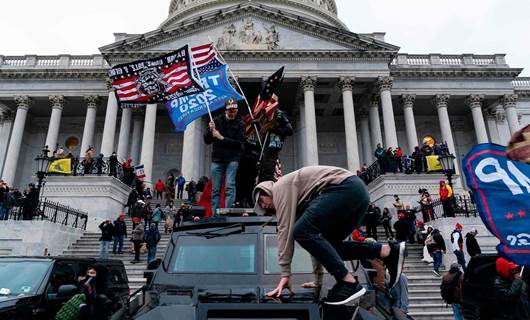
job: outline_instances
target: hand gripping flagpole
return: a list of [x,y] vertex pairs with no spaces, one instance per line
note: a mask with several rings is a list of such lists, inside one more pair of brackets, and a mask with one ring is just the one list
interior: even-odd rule
[[[221,59],[221,62],[225,64],[226,65],[229,72],[237,86],[240,92],[243,97],[248,109],[250,117],[252,117],[251,118],[253,122],[254,118],[253,113],[247,98],[246,97],[237,79],[229,65],[224,58],[221,53],[217,48],[215,43],[208,35],[208,40],[211,42],[214,49],[218,55]],[[260,137],[259,131],[255,122],[253,124],[260,147],[264,147]]]

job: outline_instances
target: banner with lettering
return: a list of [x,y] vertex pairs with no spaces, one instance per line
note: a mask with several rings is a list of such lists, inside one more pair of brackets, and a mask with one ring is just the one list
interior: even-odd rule
[[467,184],[473,192],[473,196],[482,221],[493,235],[499,239],[500,243],[497,247],[498,254],[520,265],[530,265],[530,165],[522,162],[509,160],[506,153],[506,147],[494,144],[481,144],[474,147],[462,161],[462,166],[466,179]]
[[192,57],[188,45],[163,56],[146,60],[141,60],[114,66],[107,72],[112,81],[112,86],[116,91],[116,97],[120,103],[131,104],[145,104],[162,102],[166,102],[176,98],[198,93],[203,91],[199,81],[192,67]]
[[178,98],[166,103],[167,110],[177,132],[183,132],[188,124],[200,117],[208,113],[207,105],[212,112],[223,107],[226,101],[231,98],[235,100],[241,100],[244,98],[228,83],[227,69],[227,65],[218,65],[217,67],[201,74],[200,77],[204,91],[200,93],[193,95]]

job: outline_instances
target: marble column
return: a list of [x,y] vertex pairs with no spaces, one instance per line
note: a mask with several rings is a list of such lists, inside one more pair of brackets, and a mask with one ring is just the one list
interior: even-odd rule
[[142,145],[141,157],[140,164],[143,164],[146,177],[145,176],[144,181],[147,187],[152,187],[153,183],[153,179],[152,175],[154,152],[154,148],[156,125],[157,104],[148,104],[146,106],[144,126]]
[[[446,94],[437,94],[432,101],[434,105],[437,109],[442,137],[443,140],[447,145],[449,152],[456,156],[456,151],[451,128],[451,125],[447,109],[450,96]],[[455,171],[458,175],[460,173],[458,160],[455,160]]]
[[393,83],[393,79],[390,77],[378,77],[378,84],[380,92],[384,127],[385,139],[385,148],[391,147],[396,148],[398,145],[397,134],[392,103],[391,90]]
[[6,110],[0,113],[0,122],[2,123],[0,133],[0,176],[1,178],[1,173],[4,166],[7,150],[11,136],[11,132],[13,125],[14,117]]
[[371,140],[372,144],[371,146],[372,152],[375,151],[377,144],[383,145],[381,128],[380,124],[379,109],[379,101],[380,99],[378,95],[372,95],[370,101],[369,115],[371,134]]
[[519,118],[517,112],[517,104],[518,96],[514,94],[510,94],[508,95],[504,95],[501,99],[501,103],[505,111],[509,129],[511,136],[520,129]]
[[482,106],[484,97],[481,95],[473,94],[466,97],[466,104],[470,107],[472,114],[476,136],[478,144],[484,143],[488,143],[488,137],[482,111]]
[[354,78],[348,77],[341,77],[338,84],[342,92],[344,119],[345,127],[346,149],[347,162],[349,171],[354,172],[360,169],[361,165],[360,162],[358,144],[357,129],[355,115],[355,110],[353,98],[353,90]]
[[87,108],[85,122],[82,139],[81,147],[79,156],[80,158],[85,156],[85,154],[89,147],[93,147],[94,139],[95,123],[96,121],[97,107],[100,101],[99,96],[85,96],[84,99],[86,103]]
[[13,185],[16,173],[21,145],[24,132],[27,115],[30,105],[31,99],[27,96],[15,96],[15,101],[17,105],[17,110],[13,126],[10,142],[7,151],[6,158],[3,169],[3,178],[7,183],[9,185]]
[[54,96],[49,96],[49,100],[52,107],[52,111],[51,115],[47,134],[45,144],[52,152],[57,149],[57,143],[59,132],[62,113],[63,108],[64,104],[64,97],[60,95],[56,95]]
[[305,145],[307,157],[304,165],[308,166],[317,165],[319,164],[318,155],[318,150],[317,133],[316,120],[315,107],[314,94],[316,82],[317,82],[316,77],[303,77],[301,83],[303,88],[304,94],[304,103],[305,111],[304,115],[305,125]]
[[129,148],[130,134],[131,128],[132,110],[133,109],[129,108],[122,109],[122,114],[120,126],[120,130],[118,144],[117,155],[119,160],[122,161],[126,159],[131,155],[128,154]]
[[299,140],[298,147],[299,157],[298,161],[299,161],[298,167],[302,167],[306,166],[307,162],[307,151],[305,147],[306,143],[305,144],[306,139],[305,122],[305,108],[302,102],[299,105],[299,118],[298,122],[299,130],[298,134]]
[[491,108],[486,111],[486,122],[488,129],[490,141],[493,143],[500,144],[504,144],[500,141],[500,137],[497,125],[497,113],[500,111],[496,109],[498,108]]
[[401,100],[403,107],[405,124],[406,130],[409,155],[414,151],[414,146],[419,146],[418,142],[417,133],[414,116],[413,108],[415,100],[415,95],[405,94],[401,96]]
[[104,126],[100,152],[106,157],[110,156],[114,150],[114,145],[118,107],[118,103],[115,94],[114,90],[110,90],[109,92],[107,105]]
[[142,138],[143,126],[143,121],[144,115],[142,110],[134,110],[132,115],[133,119],[133,126],[130,158],[131,156],[133,165],[139,164],[140,160],[140,154]]
[[361,136],[363,155],[363,162],[369,166],[374,160],[372,153],[373,153],[371,140],[370,135],[368,112],[366,109],[361,109],[359,115],[360,113]]
[[184,132],[183,141],[181,171],[186,180],[189,181],[192,179],[197,181],[199,177],[200,169],[201,162],[200,161],[201,146],[204,144],[200,141],[202,138],[202,128],[203,124],[200,118],[189,124]]

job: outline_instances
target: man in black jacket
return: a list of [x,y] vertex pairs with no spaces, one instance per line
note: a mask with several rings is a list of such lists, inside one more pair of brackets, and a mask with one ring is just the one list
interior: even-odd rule
[[481,254],[481,249],[476,239],[476,236],[479,232],[475,229],[466,234],[466,246],[468,253],[471,257],[473,257],[479,254]]
[[[113,237],[114,235],[113,250],[113,254],[122,254],[123,245],[123,241],[126,236],[127,238],[127,227],[125,221],[125,214],[121,213],[118,218],[114,222],[114,232]],[[118,246],[118,251],[116,251],[116,250]]]
[[433,272],[436,276],[440,277],[439,269],[442,263],[443,254],[446,254],[446,249],[445,242],[443,238],[438,229],[434,229],[431,233],[426,239],[425,244],[429,253],[433,258]]
[[239,161],[244,140],[244,123],[238,115],[238,104],[231,99],[226,102],[225,110],[225,114],[219,116],[209,123],[209,129],[205,135],[204,140],[206,144],[213,144],[212,155],[211,173],[213,181],[212,192],[212,213],[216,216],[216,211],[220,206],[221,201],[220,197],[222,181],[223,176],[225,176],[225,187],[226,197],[225,206],[230,209],[234,203],[236,192],[235,179],[239,164]]
[[113,225],[110,220],[106,220],[100,224],[99,228],[101,231],[100,243],[100,247],[99,258],[103,259],[107,259],[108,257],[108,250],[110,242],[111,241],[113,240],[114,229]]
[[377,225],[379,224],[379,220],[381,217],[381,212],[380,208],[375,205],[375,203],[371,203],[365,216],[367,235],[367,237],[370,237],[377,241]]

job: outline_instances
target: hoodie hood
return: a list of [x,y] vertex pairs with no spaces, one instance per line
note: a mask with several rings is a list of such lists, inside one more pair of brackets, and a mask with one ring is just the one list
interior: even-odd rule
[[263,215],[266,213],[266,209],[262,208],[258,203],[258,198],[261,191],[262,191],[269,196],[273,195],[272,189],[273,189],[274,182],[272,181],[265,181],[260,183],[254,188],[253,193],[252,199],[253,199],[255,203],[254,210],[257,215]]
[[507,260],[503,258],[498,258],[496,261],[496,270],[501,277],[507,279],[511,279],[512,277],[511,270],[516,269],[517,265],[514,263]]

